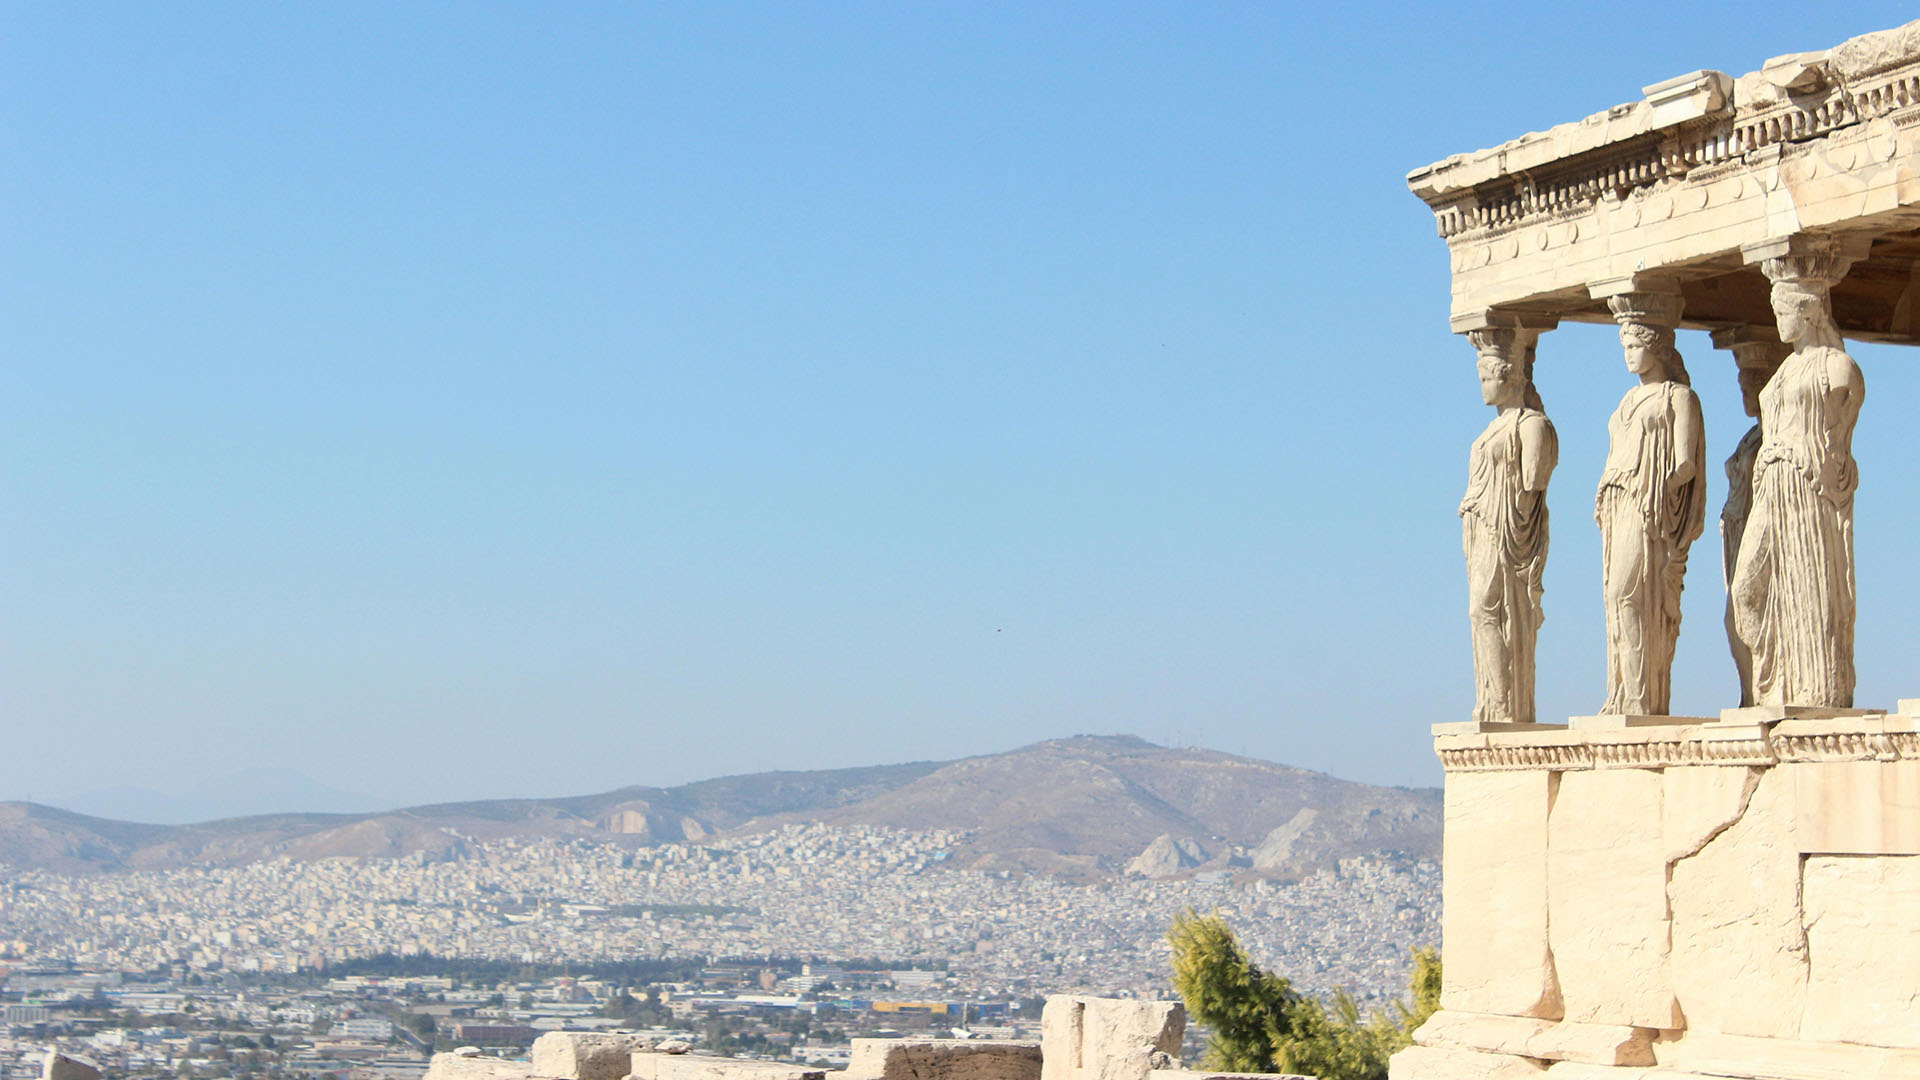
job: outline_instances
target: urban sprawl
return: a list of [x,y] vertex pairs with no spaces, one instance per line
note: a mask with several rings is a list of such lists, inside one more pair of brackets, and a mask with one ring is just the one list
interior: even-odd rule
[[74,875],[0,869],[0,1080],[38,1076],[41,1054],[53,1045],[99,1064],[109,1077],[339,1077],[354,1080],[414,1080],[437,1045],[523,1046],[545,1029],[646,1029],[732,1054],[841,1063],[847,1037],[907,1030],[1018,1037],[1037,1034],[1038,1000],[1050,992],[1155,997],[1169,994],[1167,924],[1185,908],[1223,913],[1257,962],[1317,995],[1344,988],[1364,1002],[1381,1003],[1404,992],[1410,948],[1438,942],[1439,867],[1430,860],[1355,857],[1291,883],[1218,871],[1165,880],[1128,877],[1080,884],[1037,875],[955,870],[943,864],[963,833],[806,825],[712,842],[636,848],[581,840],[464,842],[452,857],[259,862],[237,867]]

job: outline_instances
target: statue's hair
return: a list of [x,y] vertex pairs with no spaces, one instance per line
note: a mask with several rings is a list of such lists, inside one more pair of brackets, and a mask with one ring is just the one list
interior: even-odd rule
[[1534,382],[1534,371],[1537,354],[1537,341],[1528,346],[1525,351],[1522,376],[1524,385],[1523,403],[1524,407],[1544,413],[1544,404]]

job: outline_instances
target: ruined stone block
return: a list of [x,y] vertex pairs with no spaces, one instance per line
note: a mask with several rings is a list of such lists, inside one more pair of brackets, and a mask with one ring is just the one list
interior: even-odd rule
[[1533,1059],[1468,1050],[1420,1046],[1415,1045],[1402,1050],[1390,1059],[1389,1080],[1543,1080],[1546,1074],[1546,1064]]
[[1049,996],[1042,1014],[1042,1080],[1148,1080],[1153,1054],[1159,1051],[1178,1060],[1186,1022],[1184,1007],[1180,1002],[1123,1000],[1071,995]]
[[1530,1039],[1525,1047],[1528,1056],[1550,1061],[1605,1066],[1653,1066],[1656,1062],[1652,1046],[1655,1031],[1642,1027],[1565,1022],[1553,1026]]
[[1415,1044],[1420,1046],[1525,1056],[1531,1040],[1556,1026],[1552,1020],[1471,1013],[1449,1010],[1442,1010],[1433,1014],[1413,1035]]
[[630,1072],[633,1053],[652,1050],[653,1041],[637,1035],[591,1032],[556,1031],[544,1034],[535,1040],[531,1049],[531,1070],[536,1076],[582,1080],[618,1080]]
[[825,1080],[826,1070],[790,1063],[738,1059],[706,1055],[651,1052],[637,1052],[632,1055],[630,1080]]
[[1661,1048],[1661,1067],[1654,1071],[1659,1080],[1692,1080],[1694,1076],[1754,1078],[1765,1080],[1909,1080],[1920,1075],[1920,1050],[1835,1043],[1706,1034],[1689,1031],[1686,1036]]
[[1042,1044],[1030,1041],[933,1040],[854,1038],[849,1065],[840,1080],[1040,1080],[1042,1069]]
[[1205,1068],[1155,1068],[1153,1080],[1318,1080],[1313,1076],[1303,1076],[1298,1072],[1214,1072]]

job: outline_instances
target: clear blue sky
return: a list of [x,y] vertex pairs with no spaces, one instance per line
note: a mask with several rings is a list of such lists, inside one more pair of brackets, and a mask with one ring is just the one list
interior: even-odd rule
[[[252,765],[290,768],[384,802],[587,791],[735,772],[961,756],[1084,731],[1172,738],[1386,783],[1437,784],[1426,725],[1466,717],[1473,697],[1457,517],[1468,443],[1485,423],[1469,348],[1447,332],[1447,252],[1403,178],[1408,169],[1638,98],[1640,86],[1705,66],[1733,72],[1920,16],[1916,3],[1757,4],[832,4],[4,5],[0,41],[0,797],[44,798],[124,783],[169,789]],[[1590,512],[1610,410],[1631,382],[1609,329],[1572,326],[1544,340],[1539,381],[1562,435],[1539,691],[1542,715],[1592,712],[1604,697],[1598,546]],[[1910,439],[1920,355],[1860,346],[1870,396],[1858,437],[1862,703],[1918,695],[1920,462]],[[1696,547],[1676,674],[1676,712],[1731,705],[1715,537]],[[1744,429],[1730,358],[1683,334],[1718,461]]]

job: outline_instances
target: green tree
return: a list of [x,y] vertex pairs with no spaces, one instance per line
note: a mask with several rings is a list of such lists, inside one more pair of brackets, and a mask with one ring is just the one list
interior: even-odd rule
[[1400,1014],[1400,1026],[1410,1034],[1439,1010],[1442,987],[1442,964],[1439,949],[1430,946],[1414,948],[1413,952],[1414,970],[1410,980],[1412,999],[1410,1007],[1396,1001],[1395,1008]]
[[1173,981],[1195,1019],[1211,1029],[1206,1065],[1223,1071],[1308,1073],[1324,1080],[1386,1080],[1389,1057],[1410,1043],[1412,1032],[1438,1008],[1441,963],[1436,949],[1415,948],[1410,1001],[1394,1002],[1390,1011],[1363,1017],[1359,1003],[1343,989],[1334,995],[1330,1008],[1295,991],[1285,977],[1256,967],[1219,915],[1201,916],[1191,910],[1177,917],[1167,936],[1173,950]]
[[1173,982],[1194,1018],[1212,1029],[1204,1065],[1221,1071],[1258,1073],[1278,1071],[1274,1045],[1274,1033],[1291,1025],[1290,1019],[1303,1003],[1286,978],[1259,969],[1253,964],[1224,920],[1217,915],[1202,917],[1191,909],[1176,917],[1167,935],[1172,949]]

